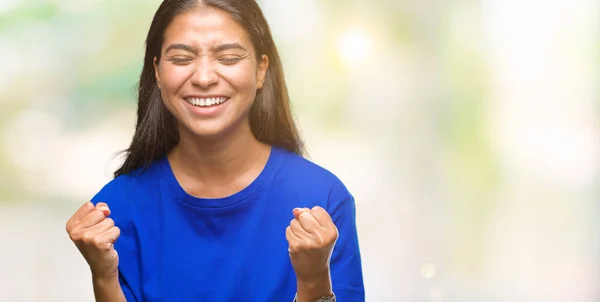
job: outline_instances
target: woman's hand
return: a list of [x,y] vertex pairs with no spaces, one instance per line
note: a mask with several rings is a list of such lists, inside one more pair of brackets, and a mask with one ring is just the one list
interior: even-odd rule
[[90,202],[85,202],[73,215],[68,221],[66,225],[67,232],[89,265],[94,278],[103,279],[111,279],[118,276],[118,254],[114,248],[114,244],[120,234],[119,228],[114,225],[114,221],[106,216],[110,215],[110,211],[107,204],[100,202],[95,206]]
[[[311,283],[318,281],[330,283],[329,274],[329,263],[332,252],[338,236],[338,231],[330,216],[323,208],[316,206],[311,209],[305,208],[297,208],[293,210],[294,218],[290,223],[286,230],[286,237],[288,241],[290,258],[298,280],[298,282]],[[328,283],[328,287],[332,286]]]

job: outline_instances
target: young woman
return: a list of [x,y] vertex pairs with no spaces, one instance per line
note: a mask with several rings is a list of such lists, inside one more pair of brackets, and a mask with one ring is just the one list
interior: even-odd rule
[[292,117],[281,63],[267,23],[257,3],[251,0],[164,0],[156,12],[147,37],[144,64],[140,79],[136,130],[124,163],[115,173],[115,177],[92,200],[81,206],[67,222],[67,232],[90,266],[96,301],[294,301],[308,302],[340,300],[346,302],[365,300],[353,197],[335,175],[303,158],[303,145]]

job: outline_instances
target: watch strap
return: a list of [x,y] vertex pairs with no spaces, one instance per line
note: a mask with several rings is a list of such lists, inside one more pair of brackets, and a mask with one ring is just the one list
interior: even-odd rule
[[[336,298],[335,293],[333,293],[329,296],[324,296],[320,298],[316,301],[314,302],[336,302]],[[297,293],[294,298],[293,302],[298,302],[297,297]]]

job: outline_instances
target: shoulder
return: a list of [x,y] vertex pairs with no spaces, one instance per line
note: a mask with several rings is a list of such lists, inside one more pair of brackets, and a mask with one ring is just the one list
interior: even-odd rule
[[328,202],[344,202],[349,200],[353,201],[353,197],[349,190],[339,177],[331,171],[316,163],[308,159],[288,151],[281,151],[285,154],[282,157],[282,163],[277,176],[276,181],[283,182],[298,189],[314,192],[326,193]]
[[138,169],[127,174],[123,174],[116,177],[103,186],[100,191],[96,193],[92,200],[93,204],[100,201],[107,202],[111,200],[117,202],[128,198],[129,195],[133,193],[141,187],[147,187],[157,180],[161,163],[159,160],[150,165],[147,169]]
[[147,169],[139,169],[130,173],[119,175],[107,183],[95,194],[91,200],[94,205],[100,202],[105,202],[111,210],[111,218],[115,219],[115,224],[121,225],[131,219],[131,216],[135,207],[134,201],[139,199],[135,197],[141,194],[148,194],[154,188],[158,188],[159,178],[159,173],[161,161],[153,162]]
[[130,175],[120,175],[110,181],[101,188],[99,192],[96,193],[92,199],[92,201],[95,205],[98,202],[106,202],[111,199],[117,196],[122,196],[135,181],[134,177]]

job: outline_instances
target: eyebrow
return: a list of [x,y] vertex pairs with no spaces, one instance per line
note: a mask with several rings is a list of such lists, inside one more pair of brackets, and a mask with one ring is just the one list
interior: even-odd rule
[[237,49],[245,51],[247,50],[244,47],[237,43],[229,43],[227,44],[222,44],[212,48],[211,50],[214,52],[219,52],[232,49]]
[[[210,49],[213,52],[221,52],[227,50],[233,49],[237,49],[245,51],[248,51],[243,46],[238,43],[226,43],[228,44],[223,44],[215,46]],[[191,46],[184,44],[171,44],[166,48],[165,53],[173,49],[178,49],[183,50],[194,53],[196,53],[199,51],[197,49]]]

